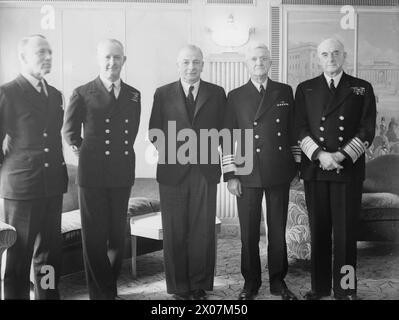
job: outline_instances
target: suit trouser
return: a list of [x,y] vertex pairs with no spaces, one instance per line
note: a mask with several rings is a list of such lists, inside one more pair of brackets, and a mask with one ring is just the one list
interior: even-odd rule
[[[352,294],[356,292],[357,281],[355,276],[354,282],[355,286],[353,289],[345,289],[341,287],[341,279],[347,272],[341,274],[341,268],[346,265],[352,266],[356,271],[356,258],[357,254],[356,241],[356,226],[361,206],[362,181],[339,182],[321,181],[305,181],[306,204],[308,209],[311,234],[311,268],[312,290],[325,295],[331,294],[331,280],[333,277],[333,285],[334,293],[338,295]],[[332,270],[332,241],[331,234],[333,234],[333,245],[334,261]]]
[[171,294],[187,292],[195,289],[212,290],[213,288],[215,261],[215,225],[217,184],[209,184],[198,167],[191,167],[189,172],[178,186],[159,184],[162,215],[164,258],[167,292]]
[[237,203],[240,226],[242,247],[241,252],[241,271],[245,281],[244,288],[248,290],[257,290],[261,285],[261,264],[259,251],[260,229],[263,193],[265,193],[267,214],[268,238],[268,262],[270,293],[279,295],[285,286],[284,279],[287,273],[288,267],[286,241],[285,237],[289,195],[289,184],[284,184],[267,188],[261,188],[243,187],[241,196],[237,198]]
[[123,258],[126,233],[126,227],[128,203],[130,195],[131,187],[109,188],[95,188],[79,187],[79,197],[81,213],[83,254],[86,277],[90,299],[114,299],[117,294],[117,281],[121,268]]
[[[31,262],[33,262],[35,299],[59,299],[58,282],[59,284],[61,257],[61,216],[63,195],[54,196],[39,199],[27,200],[18,200],[4,199],[4,206],[5,222],[15,227],[17,234],[17,239],[14,245],[7,250],[7,256],[4,280],[4,293],[5,299],[30,299],[30,276]],[[52,271],[51,267],[53,267],[54,273]]]

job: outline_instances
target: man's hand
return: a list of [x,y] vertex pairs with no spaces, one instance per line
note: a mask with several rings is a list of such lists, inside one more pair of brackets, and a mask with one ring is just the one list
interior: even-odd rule
[[338,163],[341,163],[344,159],[345,161],[345,156],[340,152],[336,151],[338,152],[333,153],[332,156],[334,160]]
[[72,145],[71,148],[76,157],[79,157],[80,153],[80,147],[78,147],[74,145]]
[[334,159],[334,158],[332,153],[331,153],[323,151],[319,152],[317,159],[320,161],[320,167],[324,170],[332,170],[336,169],[338,173],[339,171],[340,170],[344,168]]
[[227,187],[229,191],[229,192],[235,196],[240,197],[242,193],[241,184],[240,180],[237,178],[233,178],[229,180],[228,181]]

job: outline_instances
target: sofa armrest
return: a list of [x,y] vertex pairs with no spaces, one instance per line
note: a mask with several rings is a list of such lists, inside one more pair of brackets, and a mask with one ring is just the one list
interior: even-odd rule
[[15,228],[1,221],[0,222],[0,254],[6,249],[10,247],[15,243],[17,236]]

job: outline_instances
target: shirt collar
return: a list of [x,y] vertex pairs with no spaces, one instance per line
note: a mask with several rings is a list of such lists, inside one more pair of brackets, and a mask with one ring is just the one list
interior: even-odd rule
[[200,80],[199,80],[195,83],[194,84],[190,84],[181,79],[180,80],[181,84],[186,95],[187,96],[189,92],[189,88],[190,86],[194,86],[193,93],[194,96],[196,96],[196,94],[198,91],[200,83]]
[[21,72],[22,76],[39,92],[40,92],[40,89],[39,82],[42,82],[43,84],[44,89],[47,94],[47,89],[43,78],[40,80],[39,80],[28,73],[24,72]]
[[266,91],[266,87],[268,82],[268,76],[265,81],[261,84],[260,84],[252,79],[251,77],[251,81],[252,83],[256,88],[260,93],[260,87],[262,84],[264,88]]
[[112,84],[114,84],[115,88],[115,89],[119,89],[121,85],[121,80],[120,78],[113,82],[108,80],[108,79],[103,78],[100,74],[100,78],[103,84],[108,91],[112,90],[111,89]]
[[342,70],[339,74],[334,77],[333,78],[329,76],[324,73],[323,73],[328,85],[329,87],[330,85],[331,79],[334,79],[334,84],[335,88],[337,88],[341,78],[343,74],[343,72]]

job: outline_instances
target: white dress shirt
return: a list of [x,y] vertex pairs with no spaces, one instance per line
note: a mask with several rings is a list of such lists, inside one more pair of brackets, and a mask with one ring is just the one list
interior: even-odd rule
[[194,88],[192,92],[193,93],[194,101],[196,98],[199,90],[200,80],[193,84],[188,84],[190,83],[184,82],[181,78],[180,80],[186,97],[187,97],[189,93],[189,88],[190,86],[194,86]]
[[334,84],[335,88],[337,88],[341,78],[343,74],[343,71],[341,71],[337,76],[333,77],[333,78],[329,76],[324,73],[323,73],[328,85],[329,88],[330,86],[331,79],[334,79]]
[[259,92],[260,92],[260,86],[263,85],[263,87],[266,91],[267,81],[268,83],[268,78],[266,78],[266,80],[261,84],[255,81],[251,78],[251,81],[255,87],[256,87]]
[[107,90],[109,92],[110,92],[112,88],[112,84],[114,84],[114,94],[117,99],[120,93],[121,87],[121,80],[120,78],[117,80],[113,82],[109,81],[110,80],[103,78],[100,74],[100,78],[103,84]]
[[48,93],[45,82],[43,79],[39,80],[31,75],[27,73],[23,72],[22,75],[34,88],[39,94],[41,90],[39,83],[42,82],[43,88],[46,95],[47,97],[48,95]]

